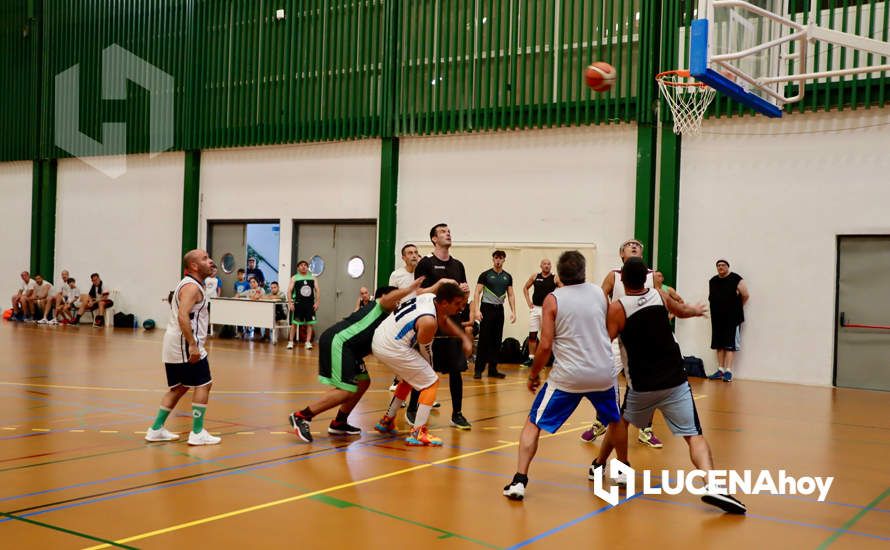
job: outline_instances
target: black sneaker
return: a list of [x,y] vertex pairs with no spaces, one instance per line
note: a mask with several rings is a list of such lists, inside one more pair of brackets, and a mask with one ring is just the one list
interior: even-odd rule
[[332,421],[327,430],[329,434],[334,435],[361,435],[361,429],[357,427],[351,425],[346,422],[340,423]]
[[503,379],[506,378],[506,374],[501,372],[495,372],[493,373],[489,373],[489,378]]
[[595,480],[596,473],[595,475],[596,470],[604,468],[604,464],[599,464],[595,458],[589,467],[588,474],[588,479],[592,481]]
[[453,415],[451,421],[451,425],[461,430],[471,430],[471,425],[462,414],[458,412]]
[[441,403],[437,401],[435,401],[432,407],[432,408],[437,409],[441,407]]
[[742,515],[746,513],[747,509],[745,505],[730,495],[713,492],[709,492],[709,493],[701,497],[701,500],[707,504],[717,507],[727,513]]
[[296,413],[292,413],[289,417],[290,423],[294,430],[294,432],[299,438],[305,442],[310,443],[313,441],[309,423]]
[[406,418],[408,422],[411,426],[414,426],[414,424],[416,417],[416,410],[407,409],[406,412]]

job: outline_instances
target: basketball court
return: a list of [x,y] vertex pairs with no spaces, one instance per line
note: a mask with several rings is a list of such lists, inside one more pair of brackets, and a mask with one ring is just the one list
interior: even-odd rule
[[[64,7],[16,0],[0,13],[0,73],[13,90],[0,107],[8,131],[0,140],[0,185],[8,227],[0,243],[3,282],[26,270],[56,284],[59,269],[70,269],[84,293],[95,270],[109,279],[116,313],[134,313],[136,327],[89,327],[94,311],[76,326],[0,321],[0,542],[2,548],[670,548],[890,548],[890,291],[890,241],[887,145],[890,141],[890,0],[700,0],[658,3],[616,0],[535,0],[209,2],[184,0],[161,7],[140,0],[125,8],[74,0]],[[303,262],[318,284],[316,336],[355,310],[359,288],[385,286],[409,242],[425,257],[437,250],[426,232],[438,222],[448,223],[471,290],[496,250],[504,250],[516,293],[516,324],[506,323],[503,336],[524,341],[530,325],[521,283],[567,249],[587,258],[587,282],[598,283],[621,263],[616,253],[629,236],[644,242],[643,259],[690,303],[706,302],[716,260],[728,257],[750,290],[732,382],[690,376],[697,417],[720,470],[832,479],[824,499],[814,491],[738,494],[748,513],[724,514],[687,490],[668,495],[669,484],[693,468],[687,446],[658,413],[652,426],[664,448],[644,446],[629,428],[629,458],[637,483],[614,505],[604,500],[587,473],[604,439],[582,441],[596,413],[586,400],[556,434],[542,433],[523,500],[508,500],[503,492],[517,469],[519,438],[535,396],[528,388],[529,369],[512,361],[499,365],[503,379],[463,372],[463,413],[472,429],[455,429],[448,376],[442,376],[428,428],[443,446],[406,446],[411,427],[402,408],[392,436],[374,430],[392,400],[392,371],[371,355],[366,358],[371,387],[348,417],[361,435],[329,435],[336,408],[312,419],[312,443],[301,442],[288,418],[326,393],[318,372],[321,346],[286,348],[287,305],[237,299],[235,289],[249,258],[285,290]],[[220,294],[207,313],[215,333],[204,343],[214,379],[203,426],[220,444],[189,445],[194,419],[187,394],[162,425],[180,438],[170,442],[145,441],[166,389],[161,351],[185,251],[204,248],[220,270]],[[676,319],[675,334],[683,355],[701,357],[708,374],[717,369],[709,319]],[[114,144],[115,121],[132,130]],[[652,492],[642,480],[667,470]],[[123,92],[105,80],[122,73]],[[65,141],[72,128],[90,139]]]

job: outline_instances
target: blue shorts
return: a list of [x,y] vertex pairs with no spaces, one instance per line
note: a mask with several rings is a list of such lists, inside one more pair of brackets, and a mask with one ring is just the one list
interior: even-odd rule
[[583,398],[587,398],[596,410],[597,416],[605,424],[619,421],[621,417],[617,403],[615,389],[614,387],[607,390],[582,393],[571,393],[556,389],[545,383],[538,393],[532,406],[529,416],[530,421],[539,428],[549,433],[555,433],[577,408]]

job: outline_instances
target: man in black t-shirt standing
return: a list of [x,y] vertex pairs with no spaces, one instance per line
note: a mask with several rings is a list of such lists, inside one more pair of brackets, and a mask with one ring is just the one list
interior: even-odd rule
[[716,262],[717,273],[709,282],[709,299],[711,311],[712,339],[711,348],[716,350],[717,356],[718,370],[708,378],[728,382],[732,381],[732,367],[734,355],[740,348],[740,326],[744,321],[743,305],[749,300],[748,290],[745,282],[740,275],[730,271],[729,261],[721,259]]
[[[430,231],[430,239],[434,246],[432,255],[422,258],[418,263],[414,271],[414,278],[426,277],[418,294],[443,278],[454,279],[465,293],[470,294],[464,266],[461,262],[450,255],[450,249],[452,244],[451,233],[447,224],[441,223],[434,226]],[[453,408],[451,425],[461,430],[468,430],[472,427],[462,414],[462,406],[463,388],[462,373],[467,367],[466,359],[463,353],[461,340],[438,333],[433,344],[433,367],[438,372],[449,375],[449,384]],[[418,406],[419,392],[413,390],[406,414],[412,425]],[[457,323],[464,326],[472,339],[472,328],[469,324],[469,308],[465,308],[461,314],[452,319]]]

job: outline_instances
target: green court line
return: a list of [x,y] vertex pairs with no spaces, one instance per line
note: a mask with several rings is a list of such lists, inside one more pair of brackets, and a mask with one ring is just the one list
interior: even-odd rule
[[0,512],[0,516],[6,517],[10,519],[16,520],[42,527],[62,532],[94,541],[103,543],[117,547],[126,549],[137,550],[136,547],[120,544],[110,540],[105,539],[53,525],[37,521],[3,512]]
[[882,501],[890,495],[890,488],[887,489],[862,509],[833,533],[833,534],[817,547],[817,550],[822,550],[826,549],[863,517],[872,509],[878,505]]
[[[376,509],[355,503],[336,498],[326,494],[321,494],[311,497],[309,499],[341,509],[355,508],[402,522],[430,530],[441,534],[436,538],[440,540],[451,538],[456,538],[477,544],[484,547],[496,550],[502,550],[501,547],[482,541],[451,532],[413,520]],[[304,491],[309,489],[261,474],[249,472],[245,472],[246,475],[292,489]]]

